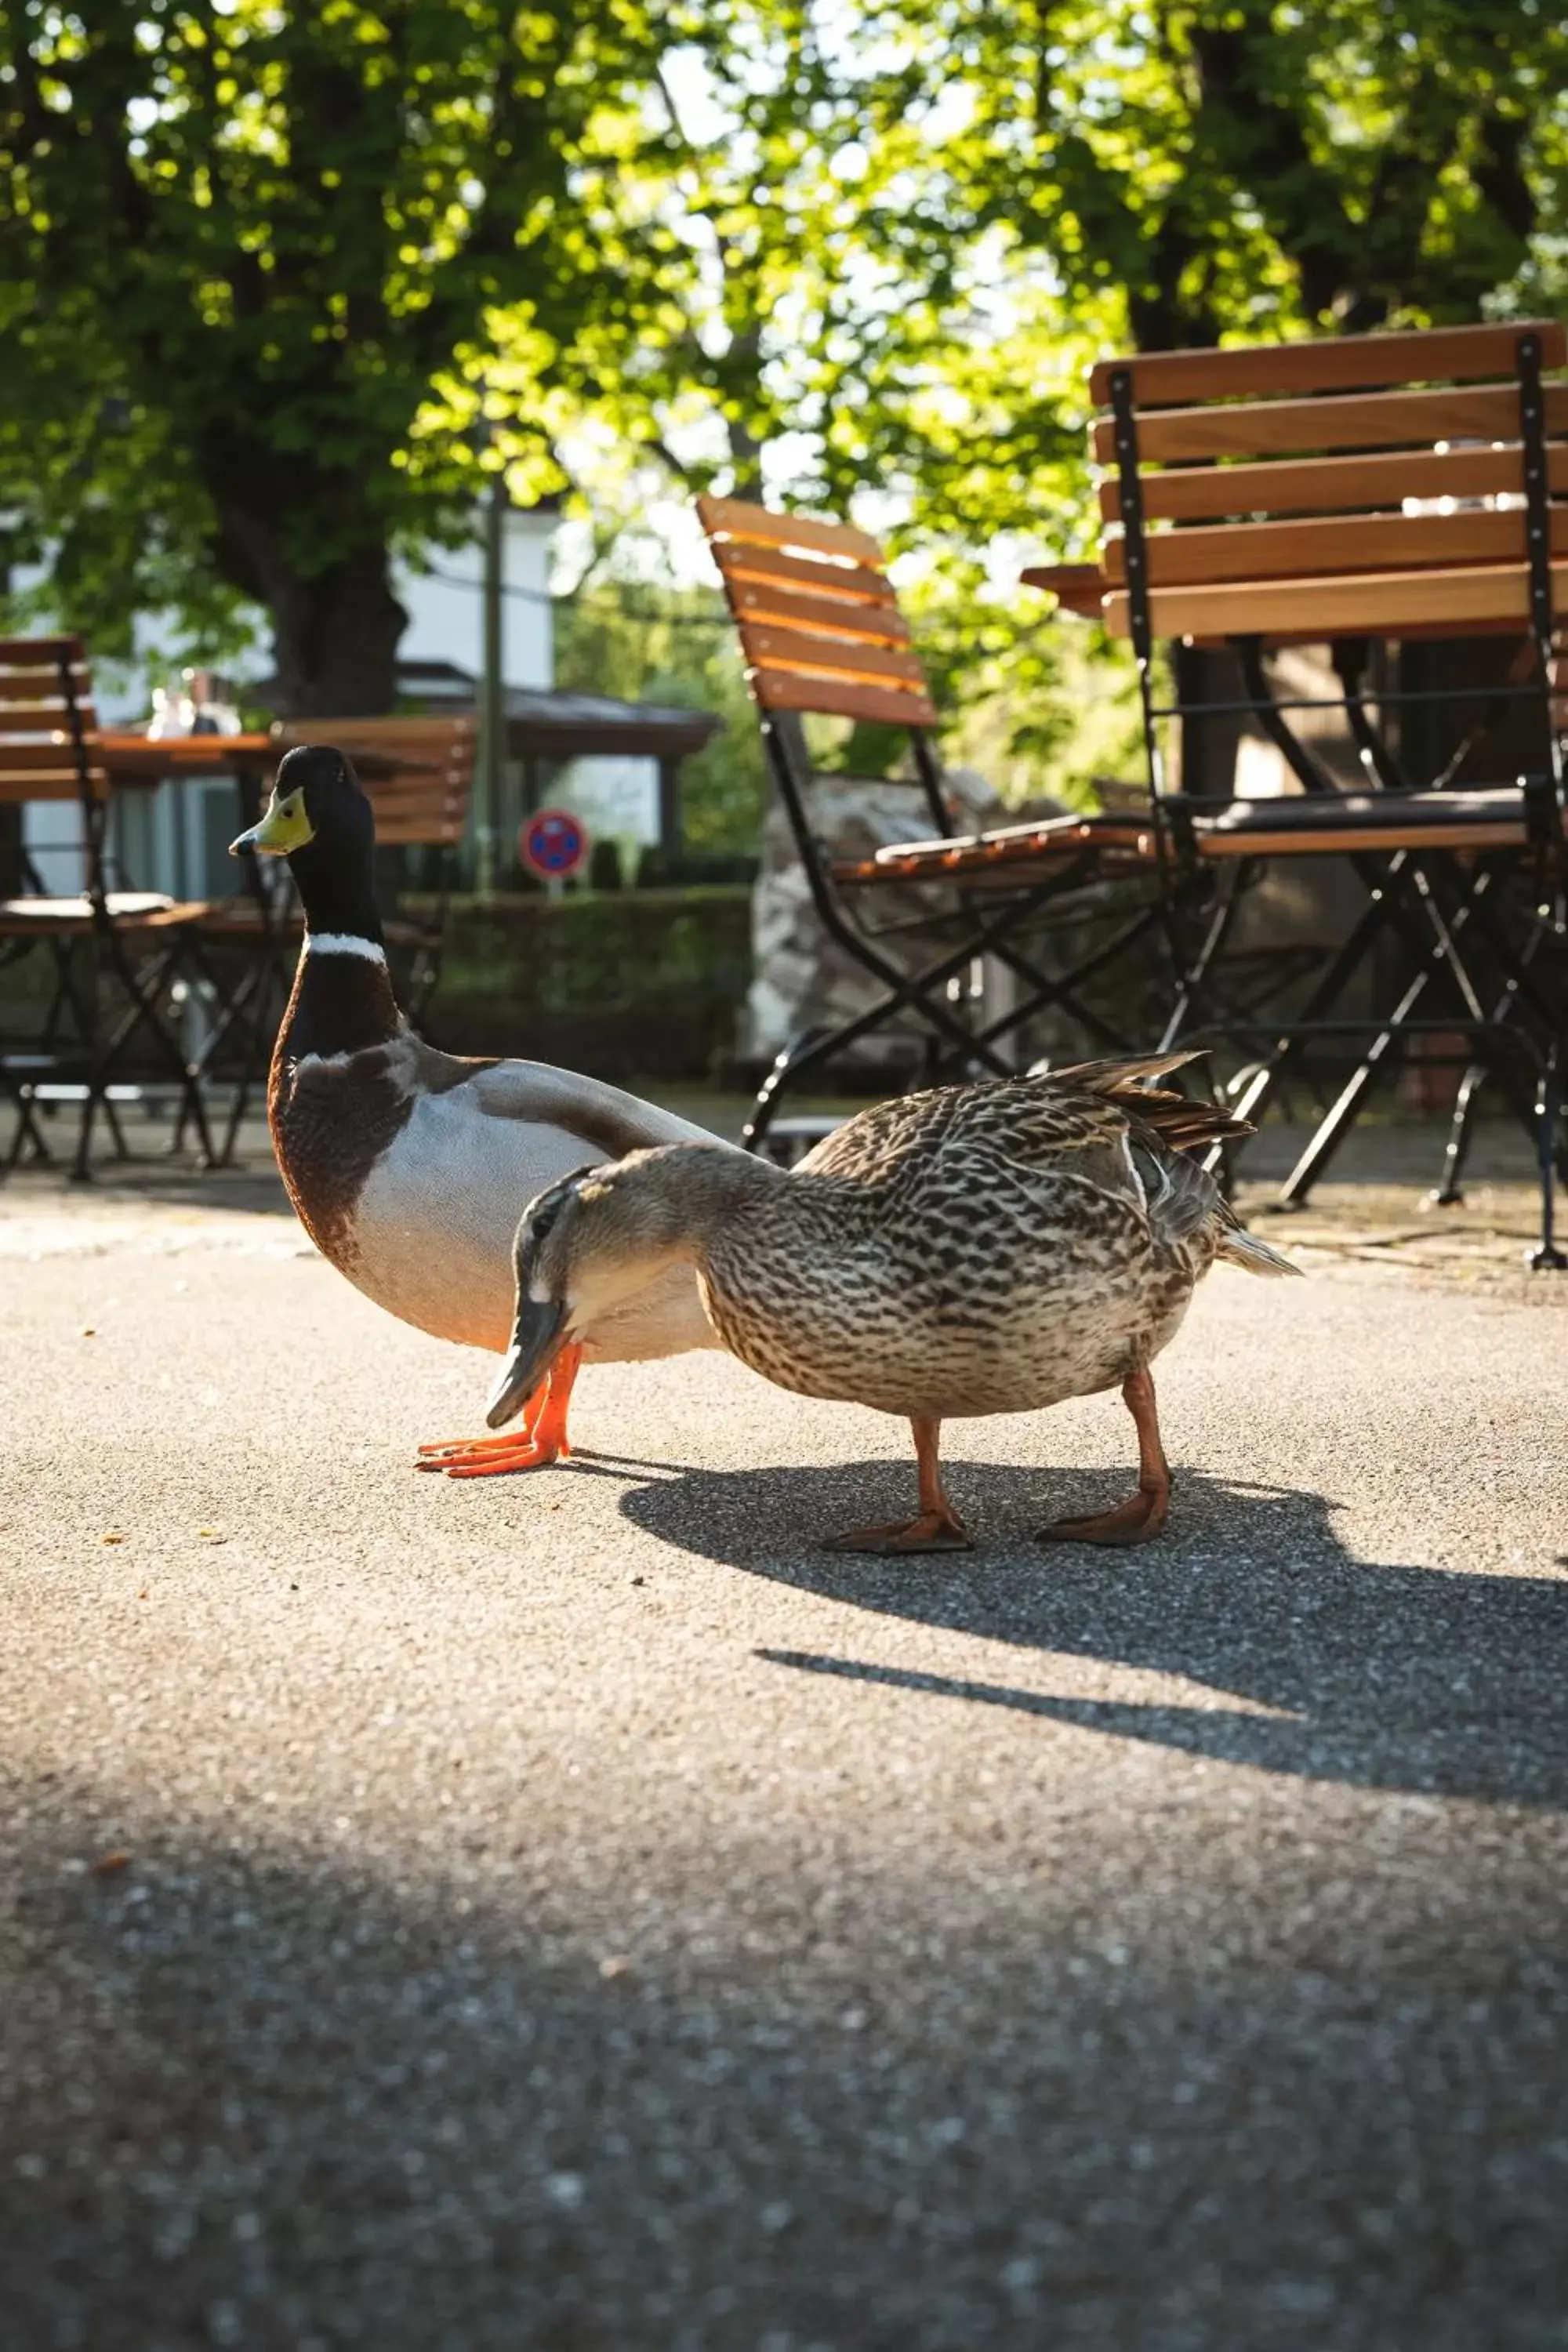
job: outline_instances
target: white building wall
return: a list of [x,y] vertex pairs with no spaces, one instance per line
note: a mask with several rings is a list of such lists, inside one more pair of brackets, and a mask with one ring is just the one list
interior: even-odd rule
[[582,820],[591,839],[612,837],[627,848],[656,845],[660,838],[658,765],[651,757],[629,754],[583,755],[567,762],[547,792],[552,804],[566,807]]
[[[449,662],[479,679],[483,672],[483,529],[469,546],[434,554],[426,571],[402,564],[395,568],[393,588],[410,615],[399,649],[401,660]],[[515,509],[507,515],[503,548],[502,673],[507,685],[550,690],[554,683],[550,577],[551,548],[558,520],[554,514]]]

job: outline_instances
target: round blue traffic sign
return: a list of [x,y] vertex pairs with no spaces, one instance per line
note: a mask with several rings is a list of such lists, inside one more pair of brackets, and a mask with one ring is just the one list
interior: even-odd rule
[[531,873],[545,880],[560,880],[574,874],[589,854],[587,831],[579,818],[567,809],[551,808],[538,811],[527,818],[519,831],[519,854],[521,861]]

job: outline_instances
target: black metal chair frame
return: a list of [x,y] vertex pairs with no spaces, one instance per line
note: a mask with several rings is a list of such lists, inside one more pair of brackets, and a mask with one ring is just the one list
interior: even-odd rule
[[[1553,1238],[1555,1176],[1568,1183],[1568,1140],[1559,1136],[1561,1066],[1568,1048],[1568,1006],[1538,981],[1533,968],[1542,946],[1563,936],[1563,755],[1552,709],[1552,600],[1548,480],[1540,341],[1522,332],[1517,343],[1532,674],[1499,686],[1383,693],[1379,708],[1481,699],[1488,707],[1477,734],[1510,702],[1531,698],[1542,708],[1550,753],[1544,771],[1518,777],[1510,795],[1526,845],[1467,853],[1428,847],[1331,851],[1348,859],[1368,894],[1366,906],[1292,1019],[1268,1019],[1256,1004],[1220,1016],[1213,985],[1245,894],[1270,859],[1203,858],[1199,836],[1205,818],[1232,807],[1167,788],[1160,737],[1161,722],[1245,714],[1258,721],[1313,803],[1337,798],[1336,832],[1379,831],[1428,819],[1458,761],[1424,791],[1412,783],[1368,708],[1364,687],[1370,640],[1348,637],[1333,646],[1339,698],[1276,698],[1266,676],[1261,638],[1233,637],[1245,690],[1240,698],[1157,699],[1132,373],[1118,367],[1110,377],[1132,647],[1138,669],[1153,835],[1166,887],[1166,929],[1178,977],[1163,1046],[1215,1039],[1258,1052],[1229,1092],[1235,1112],[1251,1118],[1315,1042],[1361,1034],[1371,1041],[1280,1192],[1282,1205],[1300,1206],[1344,1139],[1375,1079],[1413,1035],[1462,1034],[1470,1045],[1439,1198],[1456,1199],[1480,1080],[1489,1075],[1533,1139],[1541,1177],[1541,1237],[1531,1265],[1556,1269],[1568,1265]],[[1290,726],[1288,712],[1331,709],[1342,714],[1371,788],[1365,799],[1345,796]],[[1413,965],[1398,1000],[1388,1012],[1352,1020],[1333,1017],[1350,982],[1390,930],[1403,939]],[[1443,982],[1457,1007],[1436,1020],[1418,1017],[1423,998]],[[1530,904],[1510,924],[1500,910],[1510,883],[1525,882]],[[1295,802],[1258,803],[1259,809],[1301,809]]]
[[[1081,993],[1091,980],[1165,922],[1163,904],[1152,895],[1129,911],[1084,902],[1086,887],[1100,879],[1100,853],[1088,821],[1081,843],[1032,865],[1025,880],[987,882],[982,889],[941,871],[906,877],[893,868],[872,883],[847,883],[835,874],[836,859],[813,828],[809,803],[816,777],[798,714],[764,709],[759,713],[769,765],[786,814],[816,916],[827,935],[879,982],[885,992],[868,1009],[834,1027],[808,1029],[781,1051],[758,1093],[742,1139],[746,1149],[759,1149],[786,1090],[901,1013],[912,1013],[927,1029],[922,1082],[933,1083],[945,1073],[1011,1075],[1014,1066],[999,1049],[1004,1039],[1048,1007],[1069,1013],[1106,1051],[1131,1051],[1131,1045]],[[1046,973],[1026,952],[1016,934],[1054,905],[1058,938],[1069,928],[1111,929],[1061,973]],[[1025,993],[1000,1016],[982,1023],[971,1014],[962,976],[985,955],[997,958],[1023,984]],[[958,841],[942,793],[941,767],[924,728],[910,729],[914,777],[937,839]],[[934,887],[952,895],[951,909],[905,915],[875,928],[849,903],[890,888],[926,889]],[[945,932],[952,942],[916,970],[904,970],[883,950],[885,941]]]
[[[201,1087],[210,1088],[223,1050],[233,1034],[238,1041],[229,1105],[218,1148],[206,1165],[229,1167],[253,1091],[265,1074],[276,1023],[268,1014],[275,1001],[280,1013],[290,991],[290,914],[294,895],[288,868],[280,864],[268,871],[252,850],[242,853],[245,900],[254,919],[243,927],[198,919],[188,937],[191,959],[198,975],[210,983],[222,1006],[193,1066]],[[259,816],[259,795],[253,774],[239,778],[239,830],[247,829]],[[245,966],[226,992],[216,975],[214,953],[243,953]],[[186,1121],[183,1108],[172,1143],[176,1150],[183,1141]]]
[[[181,1123],[193,1122],[206,1162],[213,1156],[199,1071],[185,1056],[160,1008],[191,947],[186,927],[174,921],[156,930],[116,918],[106,876],[109,793],[94,793],[89,746],[72,670],[80,655],[74,639],[59,639],[51,654],[39,649],[39,666],[51,661],[56,669],[70,761],[75,769],[81,817],[89,927],[54,925],[44,916],[36,930],[13,936],[6,946],[19,954],[47,946],[55,961],[55,992],[46,1022],[47,1052],[4,1055],[6,1087],[18,1115],[5,1170],[15,1169],[26,1146],[36,1160],[51,1157],[37,1122],[37,1087],[68,1069],[79,1070],[84,1095],[71,1172],[74,1181],[89,1178],[92,1129],[101,1110],[120,1158],[130,1156],[109,1092],[117,1071],[143,1029],[148,1032],[181,1097]],[[95,989],[86,997],[77,984],[74,950],[83,938],[91,940],[100,968],[110,972],[127,1002],[118,1019],[106,1032]],[[58,1032],[68,1006],[77,1027],[77,1053],[71,1055]]]

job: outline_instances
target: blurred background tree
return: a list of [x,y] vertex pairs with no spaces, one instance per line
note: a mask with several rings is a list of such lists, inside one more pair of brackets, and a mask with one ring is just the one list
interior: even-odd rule
[[[839,505],[868,480],[897,500],[900,541],[918,548],[954,607],[988,606],[991,625],[969,628],[946,687],[965,715],[958,733],[987,737],[998,774],[1027,772],[1069,798],[1127,751],[1125,652],[1070,620],[1042,635],[1012,580],[1031,552],[1068,560],[1091,552],[1097,528],[1088,462],[1087,366],[1102,353],[1554,311],[1568,288],[1568,17],[1542,0],[1232,0],[1157,9],[1123,0],[874,0],[856,38],[855,142],[837,162],[857,211],[860,323],[805,493]],[[973,575],[984,550],[992,589]]]
[[[248,601],[270,616],[281,706],[292,712],[386,709],[404,616],[388,585],[388,549],[449,538],[469,520],[483,464],[509,461],[521,488],[561,486],[550,456],[550,404],[593,373],[597,348],[628,346],[681,292],[688,252],[662,216],[657,193],[663,133],[646,109],[660,35],[636,0],[538,0],[524,12],[482,0],[99,0],[77,16],[42,0],[10,0],[0,20],[0,487],[26,549],[53,553],[56,604],[111,649],[137,606],[170,601],[211,632]],[[485,408],[494,414],[493,446],[475,431]]]
[[[870,0],[852,16],[810,0],[690,0],[658,15],[636,0],[514,11],[501,0],[99,1],[78,19],[35,0],[5,0],[1,18],[0,488],[26,546],[54,550],[58,603],[107,644],[135,605],[172,604],[211,646],[248,601],[268,608],[292,709],[377,708],[388,696],[400,616],[386,583],[387,549],[437,545],[468,525],[485,465],[505,462],[517,496],[565,487],[609,540],[637,516],[643,551],[593,559],[560,619],[561,677],[732,712],[694,788],[693,835],[747,824],[762,787],[732,646],[704,622],[689,496],[704,487],[847,510],[890,541],[960,756],[1013,793],[1080,796],[1133,740],[1119,656],[1016,584],[1020,562],[1091,545],[1085,374],[1106,349],[1414,324],[1557,307],[1568,254],[1568,27],[1545,0],[1208,0],[1152,11],[1136,0]],[[888,752],[863,733],[842,754],[862,767]]]

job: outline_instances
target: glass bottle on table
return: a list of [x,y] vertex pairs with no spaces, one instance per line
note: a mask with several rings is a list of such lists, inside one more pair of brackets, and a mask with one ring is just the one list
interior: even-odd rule
[[191,673],[176,671],[169,674],[162,685],[154,686],[152,695],[153,713],[146,730],[149,740],[157,740],[187,735],[195,730],[195,711],[185,683]]
[[242,722],[234,697],[236,692],[230,681],[205,668],[184,672],[193,712],[193,733],[237,734],[242,731]]

